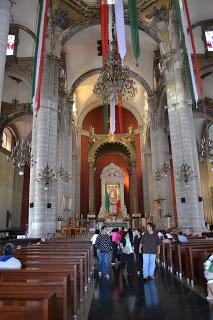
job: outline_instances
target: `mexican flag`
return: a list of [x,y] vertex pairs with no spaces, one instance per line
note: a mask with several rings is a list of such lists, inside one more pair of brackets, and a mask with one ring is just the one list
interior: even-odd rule
[[[199,98],[197,86],[199,89],[199,91],[201,98],[203,94],[202,84],[200,74],[200,70],[199,68],[197,55],[192,31],[189,13],[188,7],[187,0],[175,0],[178,16],[180,33],[181,39],[181,43],[183,51],[184,63],[186,69],[188,82],[193,106],[196,106]],[[192,60],[191,51],[193,51],[193,55],[196,73],[196,78],[195,77],[194,68]],[[189,29],[189,34],[187,33]],[[197,83],[196,81],[197,77]]]
[[108,212],[109,210],[110,204],[109,195],[107,191],[107,189],[105,186],[105,208]]
[[42,72],[44,56],[45,42],[45,38],[47,25],[48,11],[48,0],[41,0],[40,3],[39,17],[38,19],[37,32],[36,41],[35,54],[33,70],[32,83],[32,95],[33,111],[38,112],[40,108],[40,96],[41,90]]

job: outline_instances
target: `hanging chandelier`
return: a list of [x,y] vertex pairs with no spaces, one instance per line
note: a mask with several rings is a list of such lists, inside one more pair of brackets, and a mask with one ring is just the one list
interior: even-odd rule
[[11,161],[14,167],[18,167],[19,169],[19,174],[21,177],[24,173],[24,169],[25,165],[32,166],[36,163],[33,159],[33,157],[31,154],[31,142],[29,141],[26,142],[17,140],[17,141],[14,147],[12,148],[11,153],[7,158],[8,161]]
[[156,181],[160,182],[160,180],[166,177],[167,177],[168,171],[169,173],[170,165],[169,163],[164,161],[163,164],[162,162],[160,168],[157,169],[154,174],[155,178]]
[[60,179],[64,181],[66,185],[69,181],[70,179],[71,181],[71,175],[66,169],[65,170],[62,166],[58,168],[57,171],[57,175],[59,178]]
[[178,168],[176,173],[177,175],[177,181],[184,183],[185,183],[185,186],[188,186],[190,181],[192,181],[195,177],[193,171],[189,165],[185,163],[181,163],[183,164]]
[[49,184],[52,183],[56,183],[57,181],[56,173],[55,172],[53,168],[52,169],[48,163],[47,163],[44,168],[42,168],[40,173],[38,175],[37,182],[43,184],[44,188],[44,190],[48,190]]
[[209,138],[207,140],[206,137],[203,137],[203,139],[201,141],[199,153],[200,158],[201,162],[204,162],[206,159],[212,166],[211,170],[213,171],[213,140]]
[[137,92],[136,84],[134,80],[130,76],[130,72],[127,66],[123,65],[118,50],[114,41],[112,41],[110,47],[109,45],[109,50],[106,61],[104,65],[101,69],[99,77],[94,86],[93,92],[97,96],[101,98],[105,101],[110,99],[110,97],[116,97],[118,93],[122,93],[122,97],[126,100],[134,98]]

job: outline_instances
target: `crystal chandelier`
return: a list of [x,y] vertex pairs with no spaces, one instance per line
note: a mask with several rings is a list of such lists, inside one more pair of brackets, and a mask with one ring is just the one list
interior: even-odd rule
[[211,170],[213,171],[213,140],[209,138],[208,137],[208,141],[205,136],[204,138],[203,136],[203,140],[202,138],[199,152],[201,162],[205,162],[203,161],[208,160],[209,162],[212,166]]
[[48,163],[45,166],[38,175],[37,182],[43,184],[44,188],[44,190],[48,190],[49,184],[52,183],[56,183],[57,181],[56,173],[55,172],[53,168],[52,169]]
[[193,171],[189,165],[185,163],[181,163],[183,164],[178,168],[176,173],[177,175],[177,180],[180,182],[185,183],[186,186],[188,186],[189,182],[193,180],[195,177]]
[[21,177],[24,173],[24,169],[25,165],[31,166],[35,164],[36,163],[33,159],[33,157],[31,154],[31,145],[30,141],[24,142],[22,139],[21,143],[18,139],[15,145],[12,149],[11,153],[7,158],[8,161],[12,161],[13,165],[14,166],[19,168],[19,174]]
[[168,172],[170,168],[170,164],[167,162],[163,162],[160,167],[161,168],[158,168],[155,172],[154,177],[155,175],[155,180],[159,182],[160,182],[160,180],[166,177],[167,177]]
[[71,176],[69,172],[61,166],[61,168],[60,166],[57,170],[57,174],[59,178],[59,179],[64,180],[64,181],[66,185],[69,181],[70,179],[71,181]]
[[136,95],[137,91],[136,84],[134,80],[130,76],[129,68],[127,66],[123,65],[118,50],[114,41],[112,41],[110,47],[109,45],[109,50],[106,61],[103,67],[100,72],[100,75],[94,86],[93,92],[96,96],[100,97],[104,100],[108,100],[111,96],[116,97],[118,93],[122,93],[124,100],[131,99]]
[[161,165],[160,169],[163,177],[167,177],[168,171],[169,173],[170,165],[168,162],[163,162]]

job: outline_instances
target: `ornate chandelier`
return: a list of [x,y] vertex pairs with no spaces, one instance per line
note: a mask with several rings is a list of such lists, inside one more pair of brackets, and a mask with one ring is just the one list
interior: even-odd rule
[[69,181],[70,179],[71,181],[71,175],[66,169],[65,170],[62,166],[57,169],[57,174],[59,178],[60,179],[64,181],[66,185]]
[[208,141],[204,136],[203,139],[201,141],[199,153],[201,162],[205,162],[203,161],[208,160],[209,162],[212,166],[211,170],[213,171],[213,140],[209,138],[208,137]]
[[25,165],[31,166],[35,164],[36,163],[33,159],[33,157],[31,154],[31,145],[30,141],[24,142],[22,139],[21,143],[18,139],[15,145],[12,149],[11,153],[7,158],[8,161],[12,161],[13,165],[14,166],[19,168],[19,174],[21,177],[24,173],[24,169]]
[[114,41],[112,41],[107,57],[105,64],[101,70],[100,75],[94,86],[93,92],[96,96],[100,97],[104,100],[108,100],[111,96],[116,97],[118,93],[121,93],[124,99],[125,100],[134,98],[137,92],[136,84],[134,80],[130,76],[130,72],[127,66],[123,65],[117,48]]
[[180,182],[185,183],[186,186],[188,186],[189,182],[193,180],[195,177],[193,171],[189,165],[185,163],[182,163],[182,164],[178,169],[176,173],[177,175],[177,180]]
[[48,190],[49,184],[52,183],[56,183],[57,181],[56,173],[55,172],[53,168],[52,169],[48,163],[45,166],[38,175],[37,182],[43,184],[44,188],[44,190]]
[[156,181],[160,182],[160,180],[166,177],[167,177],[168,171],[169,173],[170,165],[168,162],[163,162],[160,167],[160,168],[157,169],[154,174],[155,178]]

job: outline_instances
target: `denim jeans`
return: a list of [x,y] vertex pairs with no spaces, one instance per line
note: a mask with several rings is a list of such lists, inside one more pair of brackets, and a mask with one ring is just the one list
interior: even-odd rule
[[110,253],[108,252],[99,252],[98,255],[98,272],[102,272],[104,276],[105,275],[109,274],[109,261]]
[[144,253],[143,256],[143,276],[146,277],[150,276],[154,276],[155,268],[155,266],[156,254],[152,254]]

